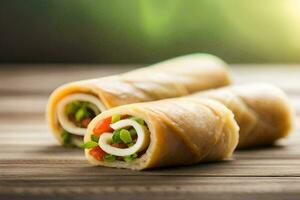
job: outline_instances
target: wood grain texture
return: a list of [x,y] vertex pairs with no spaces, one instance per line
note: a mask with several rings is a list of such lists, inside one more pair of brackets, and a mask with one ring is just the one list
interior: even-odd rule
[[289,138],[281,140],[273,147],[247,150],[235,152],[233,159],[221,162],[200,164],[191,166],[149,170],[140,172],[99,167],[93,167],[88,164],[84,157],[83,151],[79,149],[66,149],[59,146],[49,131],[44,119],[44,111],[48,96],[53,89],[63,83],[76,80],[119,73],[137,67],[133,66],[120,67],[116,66],[86,66],[44,65],[39,68],[37,66],[3,65],[0,69],[0,199],[122,199],[151,199],[155,198],[174,199],[259,199],[300,199],[300,66],[272,65],[268,66],[248,65],[239,65],[231,68],[236,84],[258,81],[265,81],[270,82],[282,88],[288,93],[296,114],[296,125],[292,134]]

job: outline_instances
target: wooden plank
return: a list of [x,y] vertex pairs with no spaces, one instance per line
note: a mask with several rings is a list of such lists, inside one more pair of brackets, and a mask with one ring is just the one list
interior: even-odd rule
[[48,95],[26,95],[18,96],[7,95],[3,96],[0,96],[0,109],[1,107],[0,115],[5,115],[13,113],[20,114],[43,114],[45,111],[48,99]]
[[243,178],[219,178],[203,177],[199,178],[195,177],[183,177],[179,179],[176,177],[163,177],[159,176],[153,177],[112,177],[98,178],[96,180],[89,176],[85,180],[85,186],[72,179],[65,181],[50,180],[20,181],[15,182],[5,181],[0,187],[0,194],[8,199],[28,199],[33,198],[38,199],[43,198],[50,199],[64,199],[68,198],[77,199],[151,199],[155,198],[174,199],[203,199],[255,199],[259,198],[264,199],[298,199],[300,192],[300,179],[298,178]]
[[[0,154],[2,157],[0,161],[1,162],[5,160],[30,160],[37,159],[44,160],[48,158],[48,156],[54,157],[59,159],[60,157],[63,159],[67,158],[70,153],[73,153],[73,155],[83,156],[83,151],[75,149],[66,149],[59,146],[57,142],[53,139],[49,137],[45,137],[43,141],[41,138],[35,139],[28,138],[27,141],[32,141],[31,143],[27,142],[22,143],[14,142],[6,142],[6,144],[1,144],[2,148]],[[245,151],[239,151],[235,152],[236,159],[251,160],[268,160],[277,159],[281,161],[286,160],[298,159],[300,155],[299,143],[292,146],[276,146],[271,148],[251,150]],[[58,151],[61,154],[57,154]],[[71,160],[73,158],[69,158]]]
[[[68,180],[73,178],[88,177],[117,176],[166,176],[183,177],[187,176],[198,177],[300,177],[300,170],[299,172],[300,163],[297,159],[271,160],[239,160],[215,163],[211,163],[201,164],[183,167],[176,167],[151,170],[139,172],[128,170],[113,169],[102,167],[91,167],[89,163],[86,162],[83,156],[80,157],[78,154],[71,153],[67,156],[58,157],[57,155],[51,154],[41,159],[33,155],[31,160],[27,159],[23,160],[13,159],[2,160],[0,166],[2,175],[0,176],[1,180],[23,180],[46,179],[52,178],[55,179],[63,179]],[[58,151],[56,154],[63,153]],[[81,180],[83,185],[84,180]],[[70,158],[72,155],[73,159]]]
[[[16,95],[25,94],[48,94],[55,88],[64,83],[70,82],[72,81],[116,74],[134,69],[143,65],[130,65],[126,66],[114,65],[68,65],[70,66],[56,64],[52,65],[8,65],[10,66],[1,64],[0,67],[0,93],[5,94],[12,94]],[[291,93],[300,93],[299,83],[300,65],[232,65],[231,69],[234,81],[237,84],[253,82],[269,82],[278,86]]]

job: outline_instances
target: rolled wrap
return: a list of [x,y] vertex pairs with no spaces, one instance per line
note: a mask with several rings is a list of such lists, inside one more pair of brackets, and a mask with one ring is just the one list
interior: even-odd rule
[[[230,83],[229,75],[226,69],[226,64],[221,60],[214,56],[206,54],[192,54],[165,61],[151,66],[118,75],[69,83],[60,87],[53,92],[49,99],[47,109],[47,117],[50,128],[58,141],[63,142],[61,136],[62,128],[57,118],[57,106],[60,101],[69,95],[76,93],[82,93],[91,95],[99,99],[106,109],[130,103],[143,102],[157,100],[166,98],[184,96],[202,90],[224,86]],[[80,136],[76,136],[78,140],[73,143],[80,143]]]
[[92,120],[88,127],[84,140],[86,142],[90,141],[95,127],[101,121],[116,114],[121,115],[128,115],[140,118],[144,120],[148,127],[150,136],[150,140],[149,145],[143,155],[130,162],[116,160],[112,162],[100,161],[90,155],[90,149],[85,150],[87,159],[94,165],[101,165],[110,167],[127,168],[138,170],[148,168],[179,165],[185,165],[207,161],[215,161],[224,159],[230,157],[236,146],[238,141],[238,127],[232,112],[220,103],[216,101],[212,100],[192,98],[177,98],[144,103],[138,103],[116,107],[102,113]]
[[207,98],[217,100],[223,104],[233,112],[236,120],[240,128],[240,132],[239,143],[237,148],[242,149],[246,148],[270,145],[279,139],[287,136],[292,128],[293,120],[293,113],[290,104],[286,95],[282,90],[272,85],[264,83],[259,83],[255,84],[250,84],[238,86],[233,86],[210,90],[193,94],[191,97],[196,98]]

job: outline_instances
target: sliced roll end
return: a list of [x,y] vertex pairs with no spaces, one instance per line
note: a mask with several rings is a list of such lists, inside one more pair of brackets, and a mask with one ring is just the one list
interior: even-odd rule
[[92,136],[95,132],[96,127],[105,120],[114,115],[129,116],[133,116],[143,119],[147,125],[149,132],[149,145],[143,153],[135,159],[129,162],[117,159],[112,162],[96,159],[92,151],[97,148],[101,152],[98,146],[85,149],[85,154],[87,158],[92,164],[110,167],[123,168],[127,168],[135,170],[140,170],[148,168],[194,164],[200,162],[215,161],[225,159],[231,156],[238,142],[238,127],[231,111],[221,104],[215,101],[209,100],[202,100],[185,98],[174,100],[164,100],[155,102],[134,104],[113,108],[104,112],[98,116],[89,124],[87,132],[84,138],[85,144],[92,140]]

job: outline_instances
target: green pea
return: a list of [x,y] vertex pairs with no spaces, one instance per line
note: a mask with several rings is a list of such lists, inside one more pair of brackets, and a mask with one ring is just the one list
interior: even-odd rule
[[86,149],[84,148],[90,149],[98,146],[98,143],[93,141],[88,141],[88,142],[81,144],[80,147]]
[[89,113],[85,107],[80,108],[76,113],[75,116],[76,121],[80,122],[82,119],[89,116]]
[[120,130],[116,130],[113,132],[112,141],[113,139],[113,143],[121,143],[122,141],[120,137],[120,131],[122,130],[118,129]]
[[132,141],[132,139],[129,131],[125,129],[121,129],[120,134],[120,138],[125,144],[133,142]]
[[66,114],[73,114],[77,112],[80,108],[81,107],[79,102],[77,101],[73,101],[75,102],[72,102],[68,104],[67,103],[66,110]]
[[123,157],[124,161],[129,162],[135,159],[135,157],[136,159],[138,155],[136,153],[128,156],[125,156]]
[[93,135],[91,135],[91,140],[98,143],[99,141],[99,136]]
[[116,156],[109,154],[108,154],[104,156],[104,160],[108,162],[111,162],[116,160]]
[[61,133],[61,137],[63,142],[63,145],[70,145],[71,139],[71,134],[65,130],[64,129]]
[[121,117],[120,115],[116,114],[112,116],[112,123],[116,123],[116,122],[120,121]]

